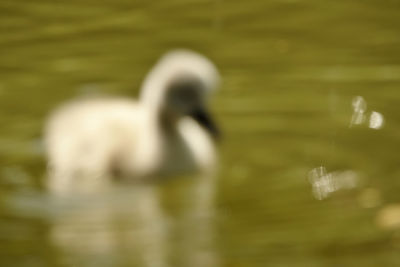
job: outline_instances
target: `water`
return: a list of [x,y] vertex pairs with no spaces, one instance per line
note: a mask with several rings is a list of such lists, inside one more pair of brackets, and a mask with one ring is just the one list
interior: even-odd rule
[[[64,206],[56,204],[43,190],[45,163],[41,149],[41,130],[46,116],[50,110],[67,99],[83,95],[98,94],[136,96],[142,78],[161,54],[172,48],[186,47],[203,53],[217,64],[223,76],[223,83],[213,102],[213,109],[224,132],[224,139],[220,146],[221,161],[215,210],[211,219],[215,234],[211,246],[220,266],[396,266],[400,264],[399,213],[399,181],[398,154],[400,127],[399,89],[400,83],[400,20],[397,1],[338,1],[334,2],[285,0],[275,1],[173,1],[163,2],[135,1],[19,1],[3,0],[0,4],[0,181],[0,263],[5,266],[141,266],[130,253],[137,250],[133,241],[125,237],[141,231],[139,226],[123,213],[130,208],[123,197],[108,201],[104,196],[88,203],[100,208],[96,216],[73,215]],[[173,234],[192,225],[183,219],[179,195],[188,186],[187,181],[179,180],[157,186],[170,219]],[[168,261],[175,266],[185,266],[182,259],[187,254],[180,244],[188,243],[178,235],[170,241]],[[54,238],[54,231],[65,233],[78,233],[71,243],[85,243],[76,251]],[[124,212],[100,215],[119,206]],[[91,220],[83,222],[79,220],[82,216]],[[101,246],[103,251],[90,251]],[[197,225],[196,232],[205,230]],[[79,232],[70,228],[81,227]]]

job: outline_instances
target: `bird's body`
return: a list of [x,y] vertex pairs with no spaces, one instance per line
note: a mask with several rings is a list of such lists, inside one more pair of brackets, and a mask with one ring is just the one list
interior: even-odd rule
[[211,171],[215,164],[215,155],[212,137],[207,129],[215,130],[203,113],[199,117],[197,110],[204,111],[203,95],[216,82],[217,74],[212,64],[205,58],[192,52],[181,51],[169,54],[160,61],[146,79],[141,91],[142,94],[138,101],[127,99],[90,99],[71,102],[56,110],[50,117],[45,130],[46,147],[49,160],[50,176],[48,184],[51,191],[57,192],[74,191],[89,191],[108,182],[110,178],[115,177],[131,181],[139,181],[157,179],[172,175],[201,171]]

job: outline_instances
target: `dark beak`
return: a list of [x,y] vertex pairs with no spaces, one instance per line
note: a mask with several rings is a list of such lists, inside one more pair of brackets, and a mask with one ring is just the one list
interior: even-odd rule
[[212,119],[210,115],[203,109],[199,109],[194,111],[190,114],[190,116],[209,132],[217,141],[220,137],[220,132],[214,121]]

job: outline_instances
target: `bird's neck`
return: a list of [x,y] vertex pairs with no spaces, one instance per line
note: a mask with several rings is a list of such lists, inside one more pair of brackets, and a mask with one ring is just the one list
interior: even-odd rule
[[179,121],[181,118],[181,116],[179,116],[170,111],[165,110],[161,112],[160,112],[158,116],[158,120],[159,126],[160,126],[162,131],[169,135],[176,135],[178,131],[178,125]]
[[149,113],[151,117],[150,121],[151,120],[157,132],[167,137],[173,137],[178,135],[178,126],[179,122],[182,117],[181,115],[178,115],[171,111],[166,109],[160,108],[156,108],[158,109],[153,109],[149,110]]

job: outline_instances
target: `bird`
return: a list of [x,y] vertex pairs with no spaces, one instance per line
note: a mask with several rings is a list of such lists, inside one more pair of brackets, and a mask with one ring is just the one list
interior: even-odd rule
[[201,173],[212,173],[217,167],[216,142],[221,134],[208,109],[210,97],[219,85],[220,77],[217,67],[206,57],[196,52],[185,49],[176,49],[164,54],[146,76],[140,88],[137,101],[126,97],[80,99],[67,102],[54,110],[48,118],[44,130],[44,141],[48,164],[49,177],[46,185],[51,192],[59,193],[74,192],[90,192],[106,186],[115,180],[120,180],[139,183],[162,180],[182,174]]

